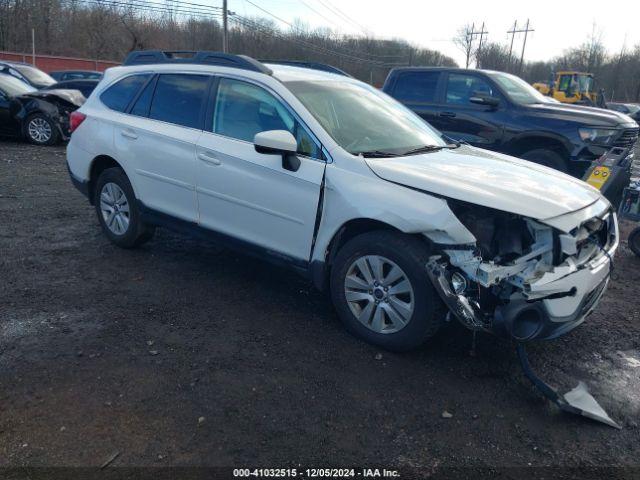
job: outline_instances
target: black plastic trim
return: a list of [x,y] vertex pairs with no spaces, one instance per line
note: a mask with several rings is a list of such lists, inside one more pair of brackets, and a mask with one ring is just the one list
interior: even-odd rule
[[70,179],[75,188],[79,191],[89,200],[89,182],[82,180],[76,176],[72,173],[68,164],[66,164]]
[[146,206],[141,202],[137,200],[137,204],[143,222],[158,226],[163,227],[185,234],[210,241],[239,252],[248,254],[266,261],[273,264],[286,266],[291,268],[308,277],[310,265],[308,261],[277,252],[229,235],[203,227],[194,222],[186,221],[158,211]]

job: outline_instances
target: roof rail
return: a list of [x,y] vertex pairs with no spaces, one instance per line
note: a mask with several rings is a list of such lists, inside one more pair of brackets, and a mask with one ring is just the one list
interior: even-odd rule
[[340,75],[351,77],[348,73],[334,66],[317,62],[304,61],[292,60],[261,60],[261,62],[282,65],[294,66],[328,72],[333,73]]
[[128,54],[123,65],[127,66],[149,64],[191,64],[214,65],[248,70],[271,75],[272,71],[261,63],[250,57],[243,55],[236,55],[219,52],[209,51],[173,51],[146,50],[142,51],[134,51]]

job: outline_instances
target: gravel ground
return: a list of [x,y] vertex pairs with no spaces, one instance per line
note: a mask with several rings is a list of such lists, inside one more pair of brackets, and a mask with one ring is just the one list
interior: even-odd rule
[[314,466],[377,465],[429,473],[445,467],[468,468],[470,473],[492,468],[538,465],[578,468],[582,478],[599,476],[590,467],[622,466],[621,476],[640,473],[640,301],[640,262],[623,243],[618,254],[613,282],[598,310],[582,326],[561,339],[530,347],[531,363],[542,377],[565,392],[583,379],[609,414],[623,425],[622,431],[561,413],[544,401],[522,376],[512,345],[480,334],[476,357],[469,354],[471,334],[456,324],[449,324],[421,350],[401,355],[382,352],[346,334],[325,297],[296,274],[206,243],[159,230],[154,240],[135,252],[112,247],[101,233],[94,211],[68,180],[62,147],[42,148],[0,140],[0,462],[0,466],[99,466],[118,452],[111,466]]

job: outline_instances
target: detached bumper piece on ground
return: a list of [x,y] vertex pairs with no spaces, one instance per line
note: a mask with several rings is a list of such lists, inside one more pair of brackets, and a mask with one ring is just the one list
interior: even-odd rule
[[578,385],[572,390],[562,396],[537,376],[535,374],[531,368],[526,350],[524,345],[521,342],[517,347],[517,352],[521,365],[526,376],[541,393],[548,399],[557,405],[562,411],[583,416],[619,429],[623,428],[609,417],[609,416],[588,391],[585,384],[580,381]]

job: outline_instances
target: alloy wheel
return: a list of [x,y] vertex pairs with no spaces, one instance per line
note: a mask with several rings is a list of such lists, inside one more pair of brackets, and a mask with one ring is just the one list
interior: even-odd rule
[[124,192],[116,183],[108,182],[102,188],[100,196],[100,208],[103,218],[105,224],[110,231],[117,235],[121,235],[125,234],[129,227],[130,221],[130,205]]
[[34,141],[38,143],[46,143],[51,139],[52,135],[52,128],[50,123],[45,119],[40,117],[36,117],[31,120],[28,125],[28,131],[30,138]]
[[377,255],[368,255],[356,259],[349,268],[345,277],[344,288],[347,303],[352,313],[364,326],[377,333],[386,334],[397,332],[406,326],[410,320],[415,306],[415,300],[413,288],[407,275],[397,264],[387,258]]

